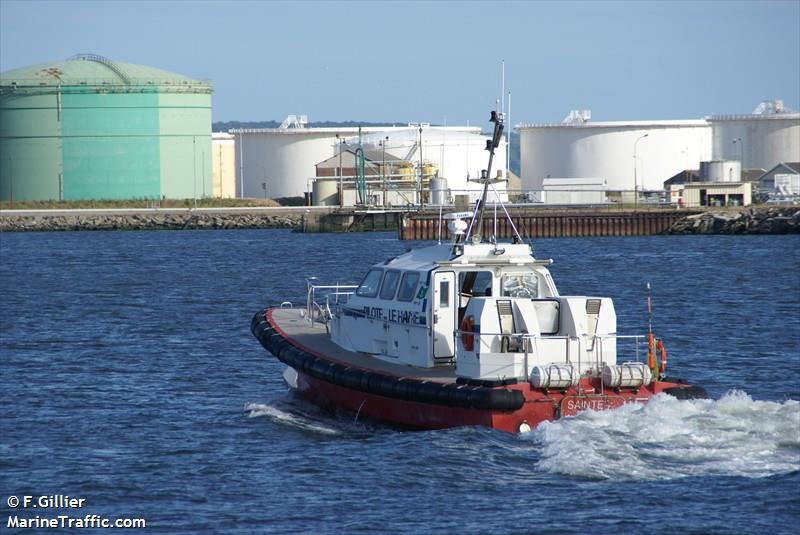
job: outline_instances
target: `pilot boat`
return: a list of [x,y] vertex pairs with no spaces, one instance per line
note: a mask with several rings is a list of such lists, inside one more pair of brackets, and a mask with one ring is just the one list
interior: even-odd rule
[[497,179],[490,179],[493,155],[503,131],[503,115],[493,112],[494,134],[487,142],[489,165],[482,175],[483,191],[469,222],[454,218],[449,225],[455,241],[420,248],[370,267],[358,286],[320,285],[308,280],[306,306],[296,307],[287,302],[256,313],[251,322],[252,333],[269,352],[287,366],[283,377],[293,389],[317,404],[352,411],[357,418],[362,417],[404,428],[433,429],[461,426],[484,426],[511,432],[525,432],[544,421],[573,416],[585,410],[607,410],[631,403],[645,403],[660,392],[684,399],[707,397],[703,389],[665,376],[667,357],[663,342],[651,332],[639,335],[618,335],[614,303],[610,297],[560,295],[548,267],[553,260],[538,259],[516,231],[512,243],[500,243],[493,237],[485,241],[480,234],[488,191]]

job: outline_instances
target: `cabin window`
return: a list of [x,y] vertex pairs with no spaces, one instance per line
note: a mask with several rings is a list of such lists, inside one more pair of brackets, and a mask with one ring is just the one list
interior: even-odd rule
[[535,298],[539,297],[538,286],[538,278],[536,274],[532,273],[524,273],[522,274],[507,274],[502,277],[502,295],[514,298]]
[[439,290],[439,308],[448,308],[450,299],[449,297],[450,289],[450,281],[446,280],[441,280]]
[[411,301],[414,297],[417,284],[419,280],[419,273],[415,272],[408,272],[403,275],[400,286],[397,298],[400,301]]
[[356,295],[364,297],[374,297],[377,295],[383,272],[381,269],[370,269],[364,278],[356,291]]
[[491,272],[487,271],[471,271],[469,272],[463,272],[459,274],[459,286],[461,294],[465,296],[491,296],[493,276]]
[[380,299],[390,300],[394,299],[398,284],[400,280],[400,272],[396,271],[387,271],[383,281],[380,293]]

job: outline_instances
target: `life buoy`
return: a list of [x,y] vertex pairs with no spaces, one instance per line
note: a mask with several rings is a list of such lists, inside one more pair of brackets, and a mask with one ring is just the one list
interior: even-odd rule
[[667,354],[663,343],[660,338],[657,342],[657,350],[659,351],[661,363],[660,369],[660,373],[663,375],[665,372],[667,364]]
[[472,315],[467,315],[462,319],[459,330],[461,331],[461,339],[463,347],[467,351],[472,351],[474,348],[474,336],[473,331],[474,323],[474,319]]

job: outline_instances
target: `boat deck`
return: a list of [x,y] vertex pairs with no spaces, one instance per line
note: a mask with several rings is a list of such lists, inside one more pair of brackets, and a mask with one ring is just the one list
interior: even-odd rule
[[306,309],[294,308],[271,309],[273,325],[282,331],[295,344],[310,352],[347,366],[352,366],[390,375],[446,383],[455,382],[456,378],[455,370],[453,366],[430,368],[424,368],[385,361],[368,354],[352,352],[344,349],[332,342],[324,324],[318,323],[311,324],[301,313]]

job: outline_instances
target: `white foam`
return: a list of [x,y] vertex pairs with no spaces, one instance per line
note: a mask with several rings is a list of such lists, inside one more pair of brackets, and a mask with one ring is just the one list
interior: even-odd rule
[[519,435],[542,447],[537,468],[548,472],[594,479],[661,480],[692,476],[715,475],[742,476],[756,478],[800,470],[800,401],[790,400],[782,403],[754,400],[744,392],[732,391],[718,400],[702,400],[680,401],[668,395],[655,396],[647,405],[627,405],[615,410],[598,412],[588,411],[571,418],[541,424],[529,433]]
[[304,415],[282,409],[275,405],[255,403],[248,403],[244,408],[250,418],[266,417],[275,422],[280,424],[315,433],[332,436],[342,434],[342,432],[333,428],[321,425],[312,421],[312,420]]

